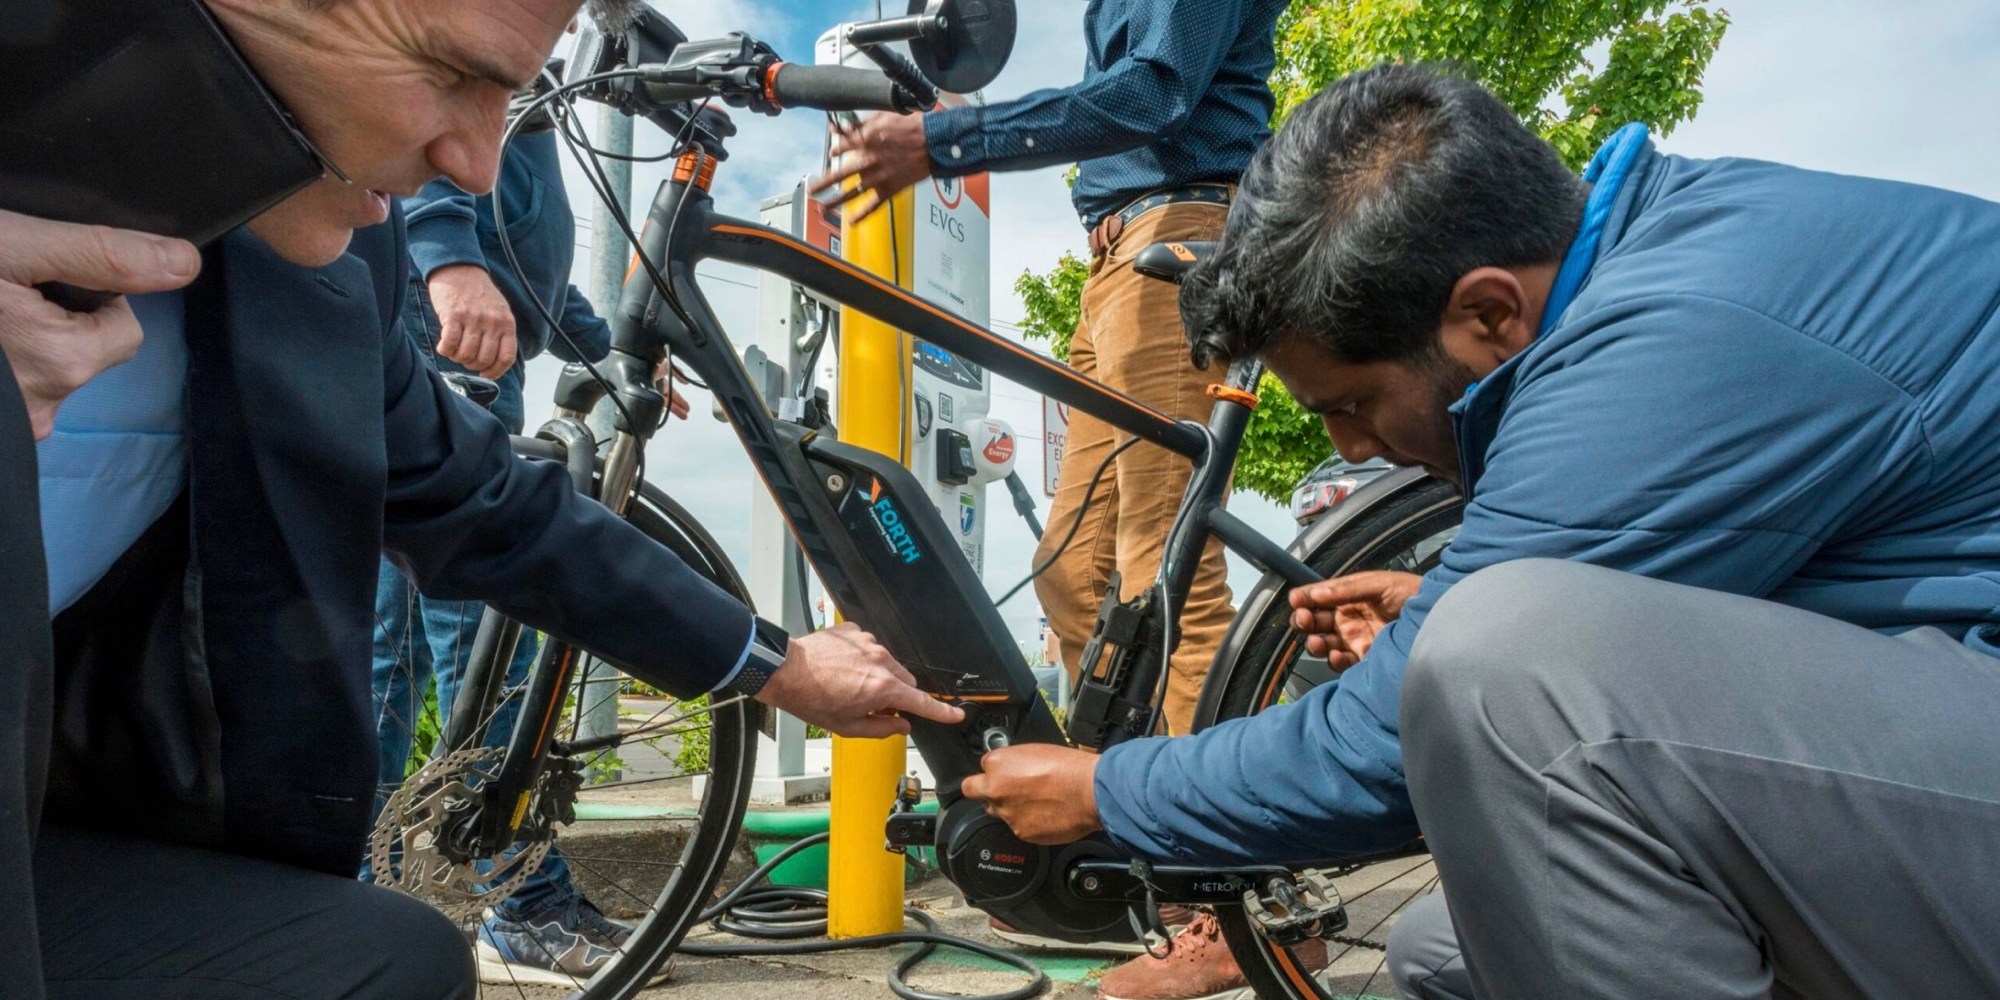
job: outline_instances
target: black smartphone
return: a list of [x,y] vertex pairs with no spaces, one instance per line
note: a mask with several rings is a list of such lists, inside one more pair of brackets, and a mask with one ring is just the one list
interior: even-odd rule
[[[259,79],[200,0],[9,0],[0,33],[0,209],[57,221],[102,224],[206,243],[241,224],[322,176],[322,160],[279,101]],[[43,293],[69,307],[94,308],[112,295],[45,288]]]

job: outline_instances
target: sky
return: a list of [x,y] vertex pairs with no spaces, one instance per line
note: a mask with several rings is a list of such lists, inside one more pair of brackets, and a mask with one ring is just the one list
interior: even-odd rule
[[[1986,0],[1734,0],[1724,5],[1734,20],[1704,79],[1705,100],[1696,118],[1659,142],[1664,152],[1695,157],[1744,156],[1845,173],[1922,183],[2000,199],[2000,5]],[[698,392],[694,417],[664,430],[649,450],[648,477],[689,507],[743,568],[750,550],[746,506],[756,484],[730,430],[710,415]],[[996,329],[1007,334],[1023,314],[1011,283],[1024,270],[1045,271],[1064,250],[1084,253],[1084,240],[1059,169],[993,176],[992,309]],[[714,189],[720,211],[754,219],[763,198],[785,192],[820,165],[822,119],[804,111],[766,120],[738,112],[739,131]],[[747,31],[795,61],[811,61],[814,38],[836,23],[874,16],[875,5],[839,0],[651,0],[693,38]],[[1085,0],[1017,0],[1020,29],[1012,60],[984,96],[992,103],[1079,80],[1084,59],[1081,29]],[[1034,542],[996,485],[991,492],[986,565],[988,590],[998,593],[1012,586],[1029,568]],[[709,261],[702,266],[704,292],[738,346],[754,341],[757,313],[754,272]],[[1030,485],[1040,483],[1041,401],[1017,386],[995,386],[994,415],[1010,422],[1023,440],[1018,469]],[[1231,507],[1272,537],[1289,539],[1296,529],[1281,507],[1242,493]],[[558,362],[545,357],[530,364],[527,391],[530,425],[546,411]],[[1029,590],[1002,610],[1018,638],[1032,640],[1039,612]],[[635,172],[635,196],[642,207],[658,185],[662,170],[642,168]],[[579,216],[589,225],[588,189],[573,170],[569,182]],[[1240,596],[1257,578],[1254,569],[1236,563],[1230,581]],[[661,152],[666,140],[641,125],[638,152]],[[578,281],[587,256],[579,250]]]

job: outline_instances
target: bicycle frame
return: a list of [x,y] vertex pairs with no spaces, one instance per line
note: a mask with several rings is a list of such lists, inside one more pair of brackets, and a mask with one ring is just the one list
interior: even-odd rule
[[[637,483],[639,456],[667,406],[652,377],[668,356],[694,370],[711,390],[816,573],[845,616],[872,632],[931,694],[967,708],[967,722],[951,728],[913,719],[912,739],[938,783],[939,819],[904,820],[904,833],[954,846],[947,868],[973,854],[1020,861],[978,889],[954,873],[971,898],[1018,925],[1082,941],[1124,922],[1124,903],[1064,886],[1082,862],[1117,858],[1109,843],[1095,839],[1054,850],[1027,845],[958,791],[988,749],[1017,742],[1068,743],[991,599],[936,512],[913,476],[892,458],[841,444],[800,424],[775,420],[694,278],[700,260],[723,260],[777,275],[865,313],[1191,461],[1195,471],[1168,540],[1161,578],[1148,594],[1159,602],[1140,616],[1158,629],[1129,651],[1140,666],[1123,681],[1127,724],[1093,742],[1149,733],[1164,685],[1161,671],[1179,636],[1173,625],[1211,535],[1260,568],[1303,584],[1314,579],[1308,567],[1222,508],[1262,369],[1255,361],[1235,362],[1225,376],[1207,424],[1175,420],[776,229],[716,213],[707,190],[717,157],[699,147],[684,156],[652,201],[634,265],[610,322],[613,349],[599,369],[616,389],[621,415],[598,483],[600,500],[621,513]],[[547,726],[530,726],[530,719],[553,710],[576,659],[565,647],[545,649],[502,768],[487,791],[486,842],[515,828],[549,748]],[[605,384],[573,367],[558,384],[555,429],[583,418],[607,393]],[[1120,604],[1114,586],[1106,611]]]
[[[663,401],[651,383],[651,374],[669,354],[699,374],[714,394],[799,541],[846,615],[871,631],[900,616],[901,599],[920,596],[907,588],[872,594],[842,585],[861,575],[826,516],[801,516],[815,506],[804,498],[826,492],[823,477],[786,458],[808,441],[835,454],[842,448],[774,420],[694,278],[701,260],[722,260],[778,275],[981,365],[988,371],[1068,404],[1146,442],[1186,456],[1196,470],[1167,549],[1166,591],[1176,608],[1190,586],[1210,533],[1253,564],[1307,582],[1311,573],[1286,552],[1220,508],[1251,408],[1245,401],[1262,370],[1254,361],[1232,364],[1216,403],[1207,426],[1175,420],[776,229],[718,214],[702,183],[704,154],[690,154],[656,195],[641,236],[644,254],[670,283],[690,323],[674,313],[642,264],[636,264],[611,322],[614,350],[606,365],[636,428],[620,423],[606,471],[607,499],[623,495],[615,486],[633,476],[619,466],[621,454],[633,456],[656,424]],[[938,678],[933,692],[967,701],[986,701],[995,690],[1033,691],[1032,677],[967,566],[963,588],[979,597],[999,634],[979,680],[992,683],[992,667],[1009,674],[998,684]],[[596,380],[571,378],[558,392],[558,408],[573,414],[588,412],[605,390]],[[957,556],[956,546],[939,546],[934,554],[941,562]],[[919,659],[911,667],[936,673],[936,664]]]

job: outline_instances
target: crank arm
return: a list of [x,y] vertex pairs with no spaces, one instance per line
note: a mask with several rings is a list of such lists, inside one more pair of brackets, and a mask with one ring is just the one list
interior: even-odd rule
[[1281,866],[1250,866],[1224,869],[1178,865],[1152,866],[1108,860],[1082,860],[1071,867],[1067,875],[1068,886],[1076,895],[1087,899],[1120,900],[1133,904],[1170,904],[1243,907],[1258,931],[1274,943],[1290,946],[1311,937],[1324,937],[1346,929],[1347,918],[1340,895],[1329,879],[1316,872],[1297,873]]

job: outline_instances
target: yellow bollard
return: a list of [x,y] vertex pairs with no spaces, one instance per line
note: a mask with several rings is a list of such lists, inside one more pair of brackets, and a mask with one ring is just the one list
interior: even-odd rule
[[[889,933],[903,929],[904,858],[884,850],[885,825],[907,757],[904,736],[875,740],[834,737],[831,784],[828,935],[838,939]],[[841,441],[908,461],[906,420],[911,380],[911,353],[905,334],[856,310],[843,309],[836,400]],[[843,254],[849,262],[907,288],[912,284],[914,198],[907,190],[867,220],[844,219]]]

